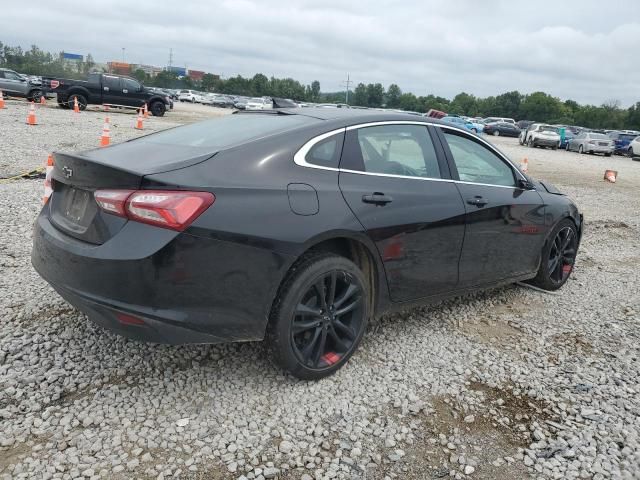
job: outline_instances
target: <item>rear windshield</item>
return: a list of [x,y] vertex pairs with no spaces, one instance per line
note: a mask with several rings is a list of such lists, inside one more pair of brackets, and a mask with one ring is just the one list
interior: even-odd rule
[[594,133],[590,133],[589,136],[590,138],[595,139],[600,139],[609,140],[609,139],[606,135],[602,134]]
[[632,141],[638,135],[628,134],[620,134],[618,138],[620,140],[628,141]]
[[544,131],[546,131],[556,133],[558,132],[558,129],[554,127],[548,126],[544,126],[539,130]]
[[165,131],[139,139],[138,141],[154,144],[167,144],[194,147],[204,147],[209,151],[216,151],[246,142],[250,140],[286,131],[301,126],[320,121],[313,118],[297,115],[250,114],[231,114],[225,116]]

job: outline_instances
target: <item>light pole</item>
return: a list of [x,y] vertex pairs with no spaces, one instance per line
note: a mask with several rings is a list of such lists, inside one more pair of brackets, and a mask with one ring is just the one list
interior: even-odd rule
[[125,63],[125,47],[122,47],[122,63]]

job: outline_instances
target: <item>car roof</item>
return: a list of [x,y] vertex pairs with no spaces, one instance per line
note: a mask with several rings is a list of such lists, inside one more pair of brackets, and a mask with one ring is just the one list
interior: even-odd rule
[[381,122],[398,121],[413,123],[437,124],[452,127],[451,123],[445,122],[431,117],[417,116],[412,114],[381,110],[366,109],[334,108],[326,108],[307,107],[303,108],[281,108],[268,110],[250,111],[239,111],[234,113],[241,115],[270,115],[279,114],[313,118],[322,121],[314,125],[324,124],[328,130],[335,129],[357,124]]

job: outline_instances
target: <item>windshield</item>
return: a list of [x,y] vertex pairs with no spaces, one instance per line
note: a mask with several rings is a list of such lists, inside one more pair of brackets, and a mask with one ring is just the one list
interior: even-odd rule
[[557,133],[557,128],[549,126],[542,126],[540,130],[544,132],[548,132]]
[[610,140],[606,135],[602,134],[595,133],[591,133],[590,135],[589,133],[589,137],[593,139],[597,139],[599,140],[601,139],[606,140]]

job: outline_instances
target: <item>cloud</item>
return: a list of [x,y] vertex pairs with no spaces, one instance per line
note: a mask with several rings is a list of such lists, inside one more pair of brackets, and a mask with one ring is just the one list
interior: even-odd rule
[[[121,60],[123,46],[127,62],[167,65],[169,48],[173,48],[174,64],[225,75],[264,73],[269,76],[292,77],[306,83],[318,78],[324,91],[339,90],[348,73],[355,82],[397,83],[402,89],[419,95],[432,94],[450,97],[461,91],[484,97],[516,89],[524,93],[542,90],[565,99],[598,104],[615,97],[625,106],[640,100],[640,65],[634,58],[640,39],[640,2],[608,1],[606,7],[599,2],[577,1],[556,2],[470,1],[398,1],[382,0],[323,1],[229,0],[225,1],[187,0],[177,3],[164,0],[114,0],[108,3],[60,0],[31,6],[13,5],[3,9],[3,26],[0,41],[27,46],[33,43],[47,50],[92,53],[97,61]],[[26,19],[38,19],[26,30]]]

